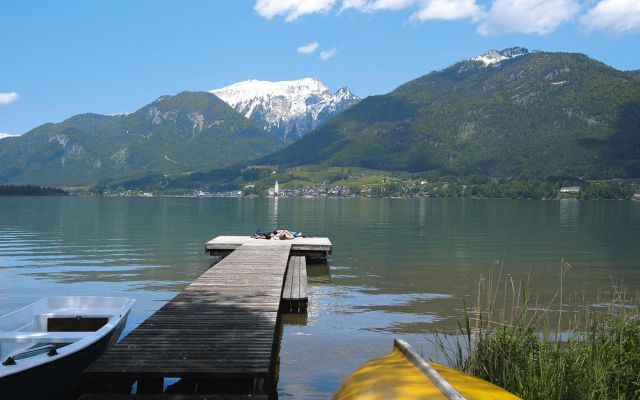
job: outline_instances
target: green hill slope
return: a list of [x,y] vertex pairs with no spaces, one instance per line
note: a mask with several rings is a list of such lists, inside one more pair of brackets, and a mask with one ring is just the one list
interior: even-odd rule
[[174,96],[164,96],[132,114],[110,116],[91,114],[78,115],[56,124],[45,124],[19,137],[5,139],[0,142],[0,183],[35,184],[53,186],[71,186],[89,184],[101,180],[152,173],[167,174],[199,169],[214,168],[245,161],[267,154],[282,146],[282,140],[266,133],[215,96],[206,92],[184,92]]
[[[506,59],[488,65],[480,61],[464,61],[409,82],[386,95],[368,97],[309,135],[270,156],[264,158],[259,162],[291,166],[314,164],[363,167],[382,170],[419,171],[436,171],[442,174],[540,177],[555,176],[640,177],[640,77],[637,73],[620,71],[580,54],[537,52],[530,53],[516,47],[499,53]],[[508,59],[514,52],[524,54]]]

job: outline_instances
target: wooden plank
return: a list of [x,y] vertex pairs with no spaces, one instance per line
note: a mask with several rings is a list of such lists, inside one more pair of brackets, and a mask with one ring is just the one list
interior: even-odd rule
[[307,272],[306,261],[305,257],[300,257],[300,261],[299,284],[299,290],[298,297],[301,299],[308,300],[308,281]]
[[[265,379],[265,391],[272,392],[275,388],[277,349],[279,338],[279,308],[292,241],[253,241],[243,244],[186,288],[87,368],[84,375],[86,381],[98,382],[102,379],[112,380],[104,387],[127,387],[112,382],[131,382],[136,379],[142,391],[150,393],[162,392],[161,378],[176,377],[209,381],[232,379],[249,383]],[[247,393],[254,393],[254,389],[248,388]]]
[[282,299],[280,307],[281,311],[285,313],[306,313],[308,301],[308,283],[305,257],[301,256],[291,256],[289,262],[282,295]]

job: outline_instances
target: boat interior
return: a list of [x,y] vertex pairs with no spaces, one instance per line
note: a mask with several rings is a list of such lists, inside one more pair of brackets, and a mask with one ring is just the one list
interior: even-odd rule
[[126,299],[82,296],[84,297],[54,297],[42,299],[34,303],[13,312],[0,317],[0,360],[3,365],[12,365],[18,360],[31,358],[45,354],[52,356],[58,354],[56,350],[91,336],[95,336],[100,329],[119,319],[126,305]]

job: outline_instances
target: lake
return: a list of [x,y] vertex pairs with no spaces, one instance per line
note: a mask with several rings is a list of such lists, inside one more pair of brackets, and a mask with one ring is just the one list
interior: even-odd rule
[[294,199],[238,198],[232,199],[158,198],[0,197],[0,314],[49,295],[115,295],[137,299],[126,329],[131,330],[212,265],[213,259],[203,252],[204,243],[216,235],[248,235],[259,229],[282,227],[301,230],[308,235],[330,237],[335,248],[327,266],[309,265],[310,295],[308,318],[286,321],[282,341],[279,389],[280,398],[327,398],[334,392],[343,377],[365,360],[391,351],[393,337],[402,337],[428,356],[435,356],[429,337],[434,330],[452,329],[463,313],[463,300],[469,305],[475,301],[481,276],[486,278],[492,269],[516,281],[527,277],[540,300],[551,298],[558,291],[561,259],[572,265],[564,278],[565,298],[575,297],[589,305],[609,298],[612,284],[623,284],[631,294],[640,291],[640,201],[557,201],[429,199],[346,199],[336,198]]

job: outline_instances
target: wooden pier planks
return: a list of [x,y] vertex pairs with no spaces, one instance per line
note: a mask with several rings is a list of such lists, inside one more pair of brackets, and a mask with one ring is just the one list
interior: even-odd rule
[[[291,243],[291,255],[301,255],[319,258],[326,258],[332,251],[332,244],[328,237],[301,237],[286,241]],[[278,242],[272,241],[253,239],[247,236],[218,236],[205,243],[205,251],[211,255],[220,256],[225,256],[246,243],[265,242]]]
[[306,313],[308,302],[308,287],[306,263],[305,257],[301,256],[291,256],[289,262],[283,290],[282,294],[281,311],[285,313]]
[[85,378],[94,381],[108,379],[138,380],[138,386],[161,388],[161,379],[167,377],[216,381],[232,379],[251,381],[261,380],[265,390],[256,389],[255,393],[273,391],[275,384],[278,338],[278,313],[286,267],[291,247],[291,241],[256,241],[243,244],[224,259],[214,266],[102,356],[85,371]]

